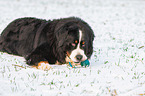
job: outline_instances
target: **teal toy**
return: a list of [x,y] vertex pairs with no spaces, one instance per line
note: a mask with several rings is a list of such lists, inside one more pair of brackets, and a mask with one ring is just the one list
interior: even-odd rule
[[[86,59],[86,60],[81,62],[81,66],[84,67],[89,67],[90,63],[88,59]],[[70,61],[69,63],[70,67],[75,68],[76,68],[74,65],[73,67]]]
[[86,59],[86,60],[81,62],[81,66],[84,67],[89,67],[90,63],[88,59]]

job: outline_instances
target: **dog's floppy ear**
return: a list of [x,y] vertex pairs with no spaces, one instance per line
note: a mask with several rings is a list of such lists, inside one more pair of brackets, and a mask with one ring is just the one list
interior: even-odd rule
[[93,52],[93,46],[94,34],[91,34],[89,40],[88,39],[88,44],[86,50],[86,54],[88,58],[90,58]]
[[56,39],[58,44],[57,45],[58,47],[62,47],[67,38],[68,34],[68,32],[67,28],[63,27],[64,28],[61,28],[57,31],[55,35],[56,35]]
[[83,29],[86,35],[85,36],[86,43],[85,52],[88,58],[88,60],[91,56],[93,52],[93,44],[94,38],[95,36],[93,31],[89,25],[85,22],[83,22],[83,23],[85,27],[84,28],[86,29]]
[[55,36],[56,34],[56,38],[58,45],[58,47],[60,47],[64,45],[64,43],[68,38],[67,39],[68,34],[72,33],[73,31],[76,32],[74,31],[79,29],[78,28],[76,25],[75,26],[73,22],[69,22],[64,25],[61,25],[61,27],[57,28],[56,32]]
[[65,26],[61,26],[61,28],[60,26],[58,30],[56,30],[55,35],[55,41],[56,39],[55,44],[55,51],[56,53],[55,54],[57,58],[60,63],[65,63],[66,52],[65,51],[65,43],[67,39],[68,34],[68,30]]

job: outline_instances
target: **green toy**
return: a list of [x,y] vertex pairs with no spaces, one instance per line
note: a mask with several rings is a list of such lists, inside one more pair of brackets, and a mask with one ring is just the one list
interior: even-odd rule
[[84,67],[89,67],[90,63],[88,59],[86,59],[86,60],[81,62],[81,66]]
[[[88,59],[86,59],[86,60],[81,62],[81,66],[84,67],[89,67],[90,63]],[[76,68],[74,65],[73,67],[70,61],[69,63],[70,67],[75,68]]]

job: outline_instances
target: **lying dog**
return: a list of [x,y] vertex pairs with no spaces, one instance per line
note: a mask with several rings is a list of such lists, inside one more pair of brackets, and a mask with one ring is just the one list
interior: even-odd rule
[[65,18],[53,20],[49,20],[49,21],[41,19],[33,18],[23,18],[17,19],[10,23],[3,31],[0,38],[0,51],[7,52],[7,53],[22,56],[26,59],[28,65],[37,66],[37,68],[45,70],[45,69],[49,69],[50,64],[64,64],[72,61],[76,64],[79,64],[80,62],[90,58],[92,54],[93,50],[93,46],[94,34],[90,26],[84,21],[79,18],[73,17],[69,17],[71,18]]

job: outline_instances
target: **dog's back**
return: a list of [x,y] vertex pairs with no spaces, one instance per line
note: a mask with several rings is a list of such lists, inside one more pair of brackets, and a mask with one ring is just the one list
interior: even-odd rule
[[33,50],[33,44],[28,42],[34,42],[34,40],[36,33],[38,29],[41,25],[42,23],[47,22],[47,21],[34,18],[19,18],[21,19],[17,19],[10,23],[3,31],[0,37],[0,51],[6,52],[10,54],[13,54],[23,56],[25,57],[27,55]]

